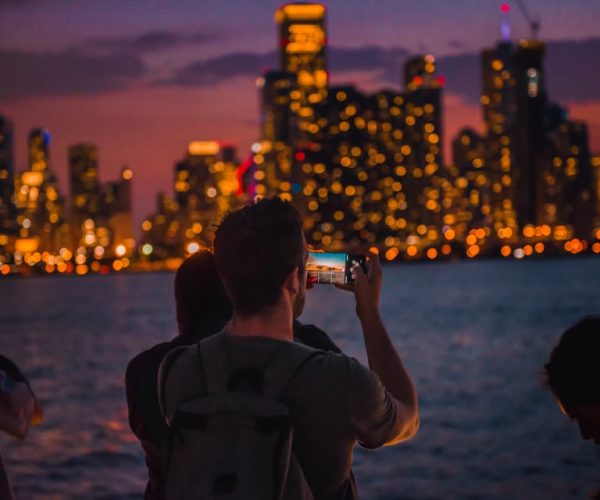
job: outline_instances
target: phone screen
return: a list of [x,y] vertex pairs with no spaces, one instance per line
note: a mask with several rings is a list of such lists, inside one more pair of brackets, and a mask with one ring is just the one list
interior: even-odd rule
[[355,255],[344,253],[333,253],[309,252],[307,263],[307,267],[308,281],[312,283],[345,284],[353,282],[353,269],[360,265],[365,271],[365,256],[361,255]]

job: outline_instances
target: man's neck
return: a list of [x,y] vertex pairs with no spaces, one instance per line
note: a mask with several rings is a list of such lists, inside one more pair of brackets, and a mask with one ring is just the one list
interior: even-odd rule
[[250,316],[241,316],[235,312],[232,319],[227,327],[227,333],[234,336],[245,337],[254,336],[270,338],[278,340],[293,341],[293,315],[290,309],[283,304],[280,304],[258,315]]

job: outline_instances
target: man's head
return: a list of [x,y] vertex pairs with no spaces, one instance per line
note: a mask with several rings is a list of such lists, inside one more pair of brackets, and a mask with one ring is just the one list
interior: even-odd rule
[[275,197],[261,200],[227,215],[216,232],[215,245],[215,254],[217,266],[236,314],[244,317],[260,315],[277,304],[286,290],[293,301],[292,306],[297,311],[299,302],[304,301],[306,248],[302,227],[302,217],[291,204]]
[[207,251],[202,251],[189,256],[178,269],[175,278],[174,286],[177,317],[180,335],[193,340],[204,332],[199,331],[207,321],[220,320],[226,321],[230,319],[232,314],[231,304],[226,294],[220,277],[217,271],[213,254]]
[[596,443],[600,443],[600,316],[588,316],[567,330],[561,337],[558,344],[553,350],[549,361],[545,366],[549,386],[556,397],[563,411],[571,418],[577,421],[584,439],[593,439]]

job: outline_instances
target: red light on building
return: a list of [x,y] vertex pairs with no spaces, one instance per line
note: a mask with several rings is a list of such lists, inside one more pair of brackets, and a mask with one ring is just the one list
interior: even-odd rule
[[304,152],[300,151],[297,151],[295,155],[295,159],[298,161],[304,161],[306,157],[306,155]]
[[437,78],[438,83],[442,86],[444,86],[446,83],[446,77],[442,75],[439,75]]
[[251,156],[243,162],[238,168],[236,172],[236,175],[238,183],[238,188],[236,194],[239,196],[244,194],[243,176],[253,165],[252,156]]
[[419,76],[414,76],[412,81],[413,83],[414,84],[418,86],[422,85],[423,81],[423,78]]
[[501,4],[501,11],[505,13],[508,13],[510,10],[510,5],[508,3],[505,3]]

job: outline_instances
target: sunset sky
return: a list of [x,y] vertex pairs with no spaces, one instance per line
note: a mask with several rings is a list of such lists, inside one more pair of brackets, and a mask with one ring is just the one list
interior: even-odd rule
[[[100,150],[100,178],[105,181],[115,177],[123,163],[134,168],[134,215],[137,222],[154,210],[156,193],[161,190],[171,193],[173,164],[182,157],[189,140],[223,139],[235,143],[242,159],[258,136],[259,121],[256,76],[266,68],[278,68],[276,32],[272,14],[282,2],[267,0],[0,0],[0,112],[14,121],[16,132],[17,171],[26,168],[26,133],[35,126],[48,127],[53,137],[51,158],[65,195],[67,191],[67,147],[81,141],[97,143]],[[496,43],[499,38],[500,2],[491,0],[334,0],[328,2],[329,72],[333,83],[353,83],[362,90],[401,89],[400,75],[403,62],[410,54],[431,53],[438,58],[438,72],[448,79],[444,97],[444,139],[447,144],[459,128],[466,125],[481,129],[479,51]],[[540,37],[548,42],[546,65],[550,98],[568,108],[572,117],[588,121],[592,151],[600,151],[600,0],[524,0],[531,15],[541,21]],[[509,15],[514,40],[529,35],[527,23],[513,0]]]

